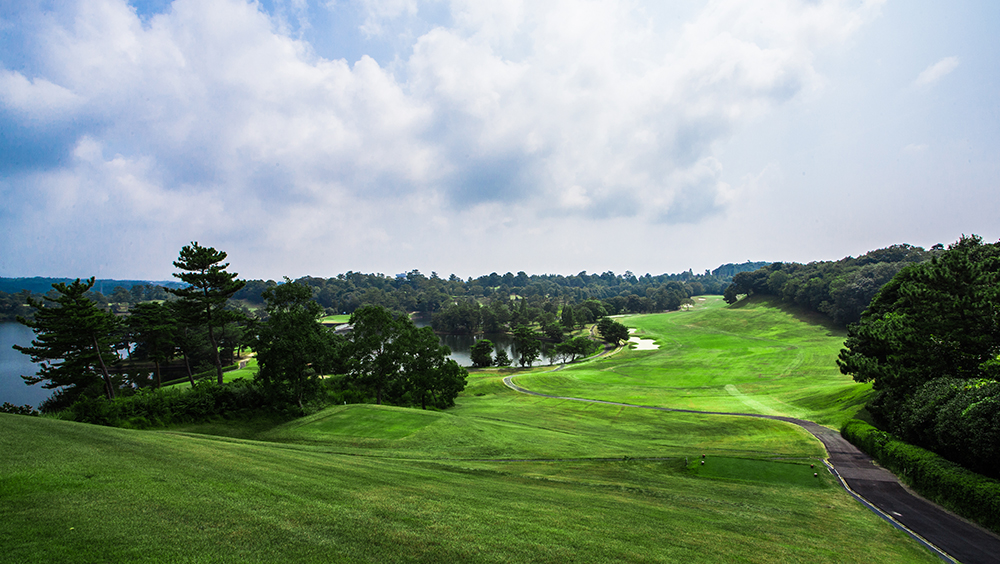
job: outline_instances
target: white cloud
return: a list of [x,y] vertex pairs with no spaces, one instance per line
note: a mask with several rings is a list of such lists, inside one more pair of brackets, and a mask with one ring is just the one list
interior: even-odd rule
[[959,64],[959,57],[946,57],[928,67],[920,73],[913,83],[917,86],[927,86],[935,83],[953,71]]
[[[716,0],[702,5],[693,18],[674,23],[667,8],[623,0],[450,2],[452,26],[438,26],[413,41],[412,53],[388,70],[366,56],[354,63],[317,57],[308,43],[289,35],[288,13],[305,27],[306,8],[300,0],[288,0],[276,16],[242,0],[175,0],[169,10],[142,22],[123,0],[90,0],[71,3],[74,11],[51,20],[38,42],[45,72],[30,80],[18,72],[0,69],[0,104],[44,117],[88,114],[97,124],[76,142],[72,161],[56,172],[35,175],[28,184],[47,194],[40,206],[66,206],[60,190],[73,195],[72,213],[131,219],[127,223],[147,235],[170,229],[185,242],[207,231],[278,256],[289,256],[289,249],[349,244],[359,253],[385,252],[385,246],[413,247],[421,236],[436,239],[472,232],[513,233],[543,217],[637,218],[643,222],[694,223],[723,211],[740,197],[724,180],[725,164],[717,149],[737,127],[824,85],[814,63],[816,50],[839,44],[878,14],[880,2],[770,0],[762,3]],[[417,17],[418,0],[369,0],[363,4],[362,31],[376,38],[390,19]],[[31,217],[58,231],[65,216],[47,218],[43,210]],[[415,226],[418,214],[434,227]]]
[[81,98],[68,89],[43,78],[36,78],[30,81],[20,73],[0,68],[0,104],[29,120],[50,121],[57,121],[77,111],[81,104]]

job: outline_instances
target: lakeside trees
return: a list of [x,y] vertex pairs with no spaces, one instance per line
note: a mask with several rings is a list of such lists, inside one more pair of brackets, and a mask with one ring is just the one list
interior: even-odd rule
[[355,311],[350,320],[351,325],[348,367],[349,378],[359,386],[373,392],[377,405],[386,400],[396,403],[419,402],[424,409],[429,402],[437,408],[453,406],[455,397],[465,386],[467,372],[448,357],[450,351],[447,346],[442,346],[431,328],[416,328],[407,316],[396,317],[386,308],[379,306],[365,306]]
[[66,407],[83,396],[115,398],[117,387],[108,369],[108,364],[119,359],[115,345],[121,326],[113,315],[98,308],[94,301],[85,296],[94,283],[94,277],[84,282],[78,279],[69,284],[59,283],[53,285],[57,297],[45,297],[43,302],[28,297],[28,304],[35,309],[33,318],[18,317],[18,321],[31,328],[37,336],[28,347],[14,345],[14,349],[30,356],[32,361],[41,363],[37,375],[21,377],[30,385],[41,383],[43,388],[60,390],[45,403],[55,409]]

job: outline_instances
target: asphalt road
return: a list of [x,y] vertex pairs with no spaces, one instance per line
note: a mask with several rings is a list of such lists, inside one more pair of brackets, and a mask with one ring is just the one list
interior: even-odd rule
[[519,392],[547,398],[595,403],[654,410],[699,414],[753,417],[784,421],[803,427],[823,443],[828,453],[827,463],[833,473],[839,477],[842,485],[860,502],[894,526],[905,532],[946,561],[968,564],[1000,564],[1000,537],[951,513],[904,488],[893,473],[875,465],[872,459],[841,436],[839,432],[819,425],[813,422],[789,417],[742,413],[710,412],[631,404],[592,399],[557,396],[530,391],[513,383],[511,375],[502,380],[510,388]]

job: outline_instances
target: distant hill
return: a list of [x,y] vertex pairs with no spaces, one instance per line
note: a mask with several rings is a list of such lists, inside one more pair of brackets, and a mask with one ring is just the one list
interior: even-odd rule
[[[11,294],[27,290],[36,294],[43,294],[49,291],[54,283],[71,283],[76,279],[74,278],[30,277],[32,278],[0,278],[0,292]],[[95,283],[93,290],[106,294],[111,294],[116,287],[120,286],[126,289],[130,289],[134,286],[141,285],[164,286],[170,288],[181,288],[184,284],[178,281],[119,280],[109,279],[98,279]]]

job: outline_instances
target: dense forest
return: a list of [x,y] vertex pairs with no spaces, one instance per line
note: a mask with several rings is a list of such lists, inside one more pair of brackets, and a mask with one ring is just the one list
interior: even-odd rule
[[876,393],[867,408],[879,427],[981,473],[1000,479],[1000,243],[987,244],[974,235],[935,253],[931,260],[907,265],[878,292],[857,323],[852,324],[837,363],[842,371],[860,382],[872,382]]
[[936,245],[928,251],[905,243],[871,251],[858,257],[848,257],[835,261],[822,261],[805,264],[776,262],[754,270],[734,273],[731,285],[724,290],[726,302],[733,303],[742,295],[773,295],[783,300],[827,315],[836,323],[845,326],[860,320],[862,313],[881,288],[906,266],[927,261],[944,252],[943,245]]

